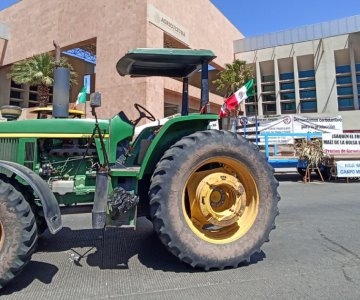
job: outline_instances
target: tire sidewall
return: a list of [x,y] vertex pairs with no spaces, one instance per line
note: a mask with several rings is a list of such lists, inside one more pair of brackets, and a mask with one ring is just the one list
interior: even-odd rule
[[[180,245],[180,249],[185,249],[184,256],[192,257],[197,256],[197,260],[205,259],[226,261],[226,264],[233,264],[233,261],[237,261],[248,258],[249,253],[253,253],[260,248],[272,228],[277,208],[277,203],[273,200],[277,198],[276,191],[271,185],[274,180],[272,171],[263,157],[254,147],[251,143],[239,136],[228,134],[221,134],[217,131],[215,139],[203,139],[181,151],[172,162],[172,168],[177,171],[172,176],[168,176],[168,181],[167,188],[162,189],[162,196],[168,198],[161,210],[161,216],[168,233],[175,232],[171,239],[173,244]],[[241,163],[247,167],[252,175],[258,190],[260,202],[258,208],[258,213],[252,227],[240,238],[232,242],[225,244],[214,244],[206,241],[197,236],[190,228],[184,216],[182,203],[183,191],[189,177],[200,164],[206,160],[216,157],[225,157],[229,157]],[[165,217],[167,213],[170,217]]]

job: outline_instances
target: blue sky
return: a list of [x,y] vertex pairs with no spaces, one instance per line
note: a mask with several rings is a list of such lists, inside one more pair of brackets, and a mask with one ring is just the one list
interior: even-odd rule
[[20,0],[0,0],[0,10],[1,10],[19,1]]
[[[300,26],[356,15],[360,14],[360,0],[271,0],[255,0],[251,1],[229,0],[211,0],[218,9],[246,36],[252,36],[275,31],[283,30]],[[5,8],[19,1],[17,0],[0,0],[0,10]]]
[[360,14],[360,0],[267,0],[256,0],[250,1],[228,0],[211,0],[216,7],[246,36],[252,36],[270,32],[283,30],[310,24],[322,22]]

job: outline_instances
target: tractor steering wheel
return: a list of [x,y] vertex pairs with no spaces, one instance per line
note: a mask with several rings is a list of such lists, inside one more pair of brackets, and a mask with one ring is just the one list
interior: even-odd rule
[[131,122],[135,125],[133,126],[135,126],[139,123],[142,118],[146,118],[151,121],[155,121],[156,120],[155,116],[144,107],[139,104],[135,103],[134,105],[135,109],[139,112],[139,117],[135,120]]

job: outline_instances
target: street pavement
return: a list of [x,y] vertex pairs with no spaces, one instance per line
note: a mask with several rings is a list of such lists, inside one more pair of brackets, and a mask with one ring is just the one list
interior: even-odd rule
[[17,279],[0,292],[2,299],[188,299],[360,299],[360,182],[347,183],[343,181],[327,183],[315,181],[305,184],[301,182],[299,175],[282,173],[278,176],[280,183],[279,191],[282,198],[279,204],[280,214],[277,219],[277,227],[270,236],[271,241],[263,246],[260,254],[253,257],[251,263],[240,268],[206,272],[199,269],[194,269],[182,263],[165,249],[156,237],[150,222],[144,218],[140,218],[136,231],[112,229],[104,231],[92,230],[90,214],[64,216],[65,228],[58,234],[54,236],[47,234],[40,240],[38,251],[33,255],[32,260]]

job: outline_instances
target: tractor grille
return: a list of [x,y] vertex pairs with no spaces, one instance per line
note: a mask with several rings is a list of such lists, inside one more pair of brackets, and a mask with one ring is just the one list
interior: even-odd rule
[[19,139],[7,138],[0,138],[0,160],[3,160],[16,162],[18,157],[18,151]]

